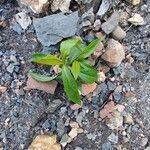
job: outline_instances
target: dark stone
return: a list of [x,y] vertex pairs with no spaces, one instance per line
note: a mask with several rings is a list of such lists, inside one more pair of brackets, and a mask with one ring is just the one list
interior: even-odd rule
[[112,91],[114,91],[116,87],[116,85],[114,85],[114,83],[110,81],[107,81],[107,85],[109,90]]
[[113,93],[114,101],[117,103],[121,100],[122,96],[122,94],[118,91],[114,91]]
[[90,33],[91,34],[89,34],[84,37],[84,41],[87,43],[88,43],[92,42],[95,37],[95,35]]

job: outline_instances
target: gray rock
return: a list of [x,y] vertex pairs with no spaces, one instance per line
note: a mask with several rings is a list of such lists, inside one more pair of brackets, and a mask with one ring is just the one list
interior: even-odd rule
[[61,139],[60,143],[64,148],[66,146],[70,138],[68,135],[69,134],[64,134]]
[[102,2],[99,9],[97,13],[98,16],[101,16],[105,14],[108,10],[110,6],[110,0],[102,0]]
[[82,123],[84,115],[83,115],[81,111],[76,117],[76,120],[81,127],[82,125]]
[[88,20],[82,22],[82,27],[87,27],[92,25],[90,21]]
[[109,34],[117,27],[119,22],[119,18],[120,16],[118,12],[114,12],[111,16],[112,17],[108,18],[108,20],[101,25],[102,30],[107,34]]
[[94,0],[80,0],[78,1],[82,1],[83,4],[90,3]]
[[60,137],[64,134],[65,130],[65,127],[63,119],[60,119],[57,123],[57,130],[58,134]]
[[82,21],[86,21],[87,20],[91,22],[92,23],[94,23],[95,16],[93,12],[93,8],[90,9],[86,12],[83,14],[81,18],[82,18]]
[[110,142],[106,142],[108,143],[105,143],[102,145],[101,150],[113,150],[112,146]]
[[23,33],[23,29],[21,28],[21,24],[20,26],[17,22],[13,22],[13,23],[10,28],[11,28],[16,32],[19,34]]
[[62,103],[62,101],[58,99],[57,99],[52,102],[50,102],[50,103],[46,110],[47,113],[53,113]]
[[80,147],[76,147],[75,150],[84,150]]
[[100,19],[97,19],[94,23],[93,27],[94,25],[94,31],[99,31],[100,27],[101,27],[101,23]]
[[142,138],[140,145],[144,147],[147,143],[148,142],[148,138]]
[[88,135],[87,133],[87,138],[92,140],[93,141],[96,139],[97,135],[90,133]]
[[107,84],[108,88],[110,91],[114,91],[116,87],[113,83],[114,82],[108,81]]
[[121,100],[122,96],[122,94],[117,90],[116,89],[113,93],[113,96],[116,103],[117,101],[117,103]]
[[125,78],[129,80],[129,79],[133,79],[137,78],[137,74],[138,75],[136,71],[132,65],[127,63],[125,67],[124,73],[123,74]]
[[22,28],[22,29],[26,30],[24,29],[28,29],[27,28],[32,22],[30,17],[24,12],[19,12],[21,13],[17,13],[15,16],[16,21],[19,23]]
[[111,133],[108,138],[109,141],[113,144],[117,144],[118,142],[118,135],[116,135],[113,133]]
[[111,35],[112,35],[113,38],[117,40],[121,40],[125,38],[126,36],[126,32],[119,26],[118,25],[114,31],[113,31]]
[[13,55],[11,55],[10,58],[11,61],[16,62],[17,62],[17,60],[15,56]]
[[150,150],[150,146],[149,146],[145,149],[143,150]]
[[76,35],[75,34],[77,30],[77,25],[79,17],[77,12],[74,12],[67,16],[61,13],[48,16],[41,18],[34,18],[33,20],[33,24],[35,28],[37,37],[40,42],[41,42],[43,46],[48,46],[57,44],[60,41],[64,38],[70,37],[74,35]]
[[90,43],[93,39],[94,41],[95,35],[94,34],[88,34],[84,37],[84,41],[87,43]]
[[7,70],[9,73],[13,73],[14,69],[14,65],[12,64],[10,64],[7,68]]
[[123,71],[124,73],[125,67],[124,63],[121,64],[121,65],[115,68],[113,68],[113,71],[114,75],[121,75],[122,73]]

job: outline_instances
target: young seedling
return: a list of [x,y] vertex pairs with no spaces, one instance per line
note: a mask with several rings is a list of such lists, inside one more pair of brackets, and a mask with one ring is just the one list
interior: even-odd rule
[[41,82],[47,82],[53,80],[62,80],[64,88],[65,91],[70,101],[80,105],[81,103],[79,91],[79,86],[80,88],[81,83],[87,83],[91,84],[97,81],[98,76],[97,71],[97,70],[93,68],[90,64],[88,60],[88,58],[95,50],[100,43],[100,39],[96,39],[94,40],[87,46],[83,44],[81,40],[77,39],[71,39],[63,41],[60,45],[60,54],[59,56],[53,55],[47,55],[39,53],[36,53],[32,54],[32,62],[44,65],[49,65],[53,66],[57,65],[61,68],[61,72],[58,75],[50,76],[39,74],[32,71],[29,72],[33,79],[34,79]]

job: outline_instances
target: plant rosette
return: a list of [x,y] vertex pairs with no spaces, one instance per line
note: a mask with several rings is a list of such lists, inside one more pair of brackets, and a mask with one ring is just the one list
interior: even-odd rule
[[97,81],[98,77],[98,73],[96,69],[92,67],[93,66],[89,63],[88,58],[96,49],[99,45],[101,41],[101,40],[97,38],[98,39],[93,40],[90,44],[86,46],[80,39],[71,39],[61,42],[60,47],[60,52],[59,56],[53,55],[47,55],[40,53],[36,53],[32,54],[32,57],[31,62],[39,64],[51,66],[55,67],[55,66],[59,67],[61,71],[57,74],[53,76],[49,76],[41,74],[31,71],[29,72],[32,78],[38,81],[43,82],[47,82],[53,80],[61,80],[63,84],[65,92],[71,102],[81,105],[81,101],[80,94],[79,90],[82,83],[92,84],[93,83]]

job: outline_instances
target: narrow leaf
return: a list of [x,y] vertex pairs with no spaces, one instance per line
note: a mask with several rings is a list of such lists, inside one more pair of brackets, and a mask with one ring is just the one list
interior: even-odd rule
[[96,39],[92,41],[84,50],[80,56],[79,59],[83,59],[88,57],[93,53],[100,43],[100,39]]
[[64,65],[62,69],[62,78],[64,86],[64,89],[67,95],[71,101],[80,105],[81,103],[79,93],[77,84],[74,78],[71,73],[70,69],[66,66]]
[[69,55],[70,51],[72,48],[73,47],[77,44],[81,43],[81,40],[79,39],[68,39],[70,40],[66,40],[62,42],[61,41],[60,50],[61,54],[65,57]]
[[96,68],[95,70],[92,66],[86,64],[86,65],[82,63],[80,64],[81,66],[81,68],[79,76],[81,80],[85,82],[86,83],[90,83],[90,84],[96,81],[97,81],[98,76],[97,72]]
[[47,55],[40,53],[33,53],[32,55],[32,59],[39,59],[45,57]]
[[33,79],[34,79],[41,82],[47,82],[52,80],[56,78],[58,76],[52,76],[52,77],[45,75],[41,75],[43,74],[36,73],[32,71],[29,72],[29,73]]
[[33,59],[32,62],[33,62],[46,65],[58,65],[63,64],[63,61],[57,57],[53,55],[46,55],[45,57],[41,57],[41,58],[38,57],[37,59]]
[[80,73],[80,63],[78,61],[74,61],[72,65],[72,66],[71,70],[73,75],[75,79],[75,81],[78,77]]

